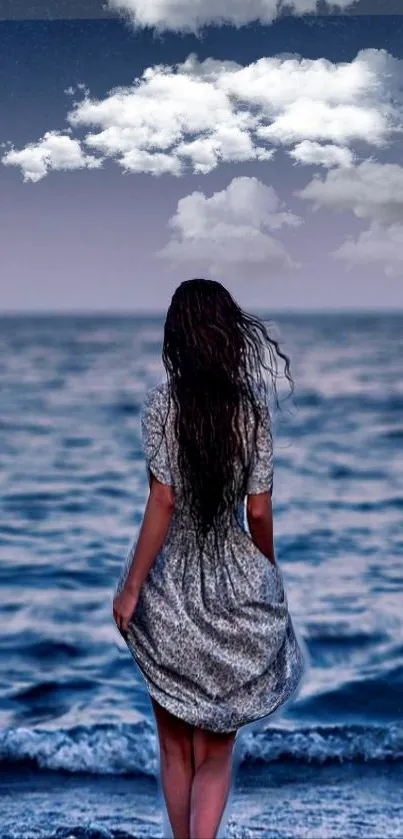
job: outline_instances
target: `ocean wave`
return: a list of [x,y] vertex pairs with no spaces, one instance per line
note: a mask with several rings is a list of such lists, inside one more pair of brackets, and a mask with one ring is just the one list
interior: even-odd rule
[[[147,720],[134,724],[98,724],[91,726],[78,726],[63,730],[28,729],[23,727],[7,729],[0,733],[0,764],[3,769],[17,764],[21,768],[63,772],[71,774],[131,775],[158,776],[158,746],[154,726]],[[255,763],[269,763],[294,762],[312,764],[336,762],[354,763],[403,761],[403,725],[395,723],[387,726],[377,725],[321,725],[301,727],[292,730],[274,726],[253,731],[245,731],[240,738],[240,763],[243,767]]]
[[[366,728],[370,722],[386,725],[388,721],[392,725],[400,715],[399,709],[401,702],[403,678],[403,667],[397,659],[394,667],[390,665],[385,656],[385,661],[382,668],[376,665],[381,672],[361,676],[359,680],[355,678],[346,681],[342,684],[306,699],[300,700],[300,714],[307,716],[311,719],[320,715],[324,718],[335,720],[343,716],[343,723],[348,715],[361,723]],[[394,658],[398,659],[395,651]]]

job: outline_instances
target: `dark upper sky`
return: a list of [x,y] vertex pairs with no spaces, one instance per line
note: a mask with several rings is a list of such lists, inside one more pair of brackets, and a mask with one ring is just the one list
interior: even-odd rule
[[[109,18],[116,16],[116,11],[108,6],[108,0],[0,0],[0,19],[39,19],[44,18],[75,19]],[[403,13],[401,0],[356,0],[342,10],[338,10],[338,14],[349,15],[398,15]],[[322,1],[321,10],[322,15],[337,12],[337,6],[333,6],[333,10]]]
[[[209,276],[222,280],[243,304],[262,309],[402,307],[403,227],[403,172],[401,151],[403,16],[316,16],[284,17],[268,25],[210,26],[200,36],[130,27],[121,17],[85,20],[3,20],[0,24],[1,121],[1,228],[2,270],[0,310],[164,310],[177,283],[188,276]],[[0,17],[6,18],[12,3],[0,2]],[[47,0],[49,17],[54,6]]]

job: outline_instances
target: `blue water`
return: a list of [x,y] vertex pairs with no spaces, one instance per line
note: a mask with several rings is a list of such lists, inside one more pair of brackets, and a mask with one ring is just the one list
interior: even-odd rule
[[[166,835],[158,789],[158,748],[151,707],[145,685],[112,620],[112,592],[128,549],[139,528],[148,490],[139,434],[139,410],[146,389],[165,377],[160,359],[163,319],[106,316],[2,317],[0,337],[1,392],[0,425],[1,494],[0,543],[1,614],[0,673],[0,839],[161,837]],[[403,635],[402,631],[403,397],[403,314],[296,315],[270,316],[290,358],[297,391],[275,418],[275,473],[274,486],[275,544],[295,625],[309,652],[309,670],[295,701],[260,727],[243,729],[238,746],[238,768],[224,835],[232,837],[401,837],[400,799],[403,776]],[[279,382],[280,397],[287,393],[286,382]]]

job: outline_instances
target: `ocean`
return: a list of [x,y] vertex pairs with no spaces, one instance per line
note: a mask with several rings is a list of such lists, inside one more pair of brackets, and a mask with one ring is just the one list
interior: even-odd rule
[[[1,642],[0,647],[0,839],[120,839],[170,836],[159,783],[157,737],[150,701],[142,678],[112,619],[112,594],[124,560],[141,522],[148,489],[140,439],[139,412],[146,389],[165,378],[161,360],[163,317],[80,315],[5,315],[1,318],[0,507]],[[282,570],[293,622],[307,650],[307,669],[301,688],[290,704],[259,725],[246,726],[237,738],[233,784],[220,835],[234,839],[309,839],[402,837],[403,728],[402,531],[403,501],[403,313],[265,314],[290,357],[295,386],[294,397],[286,399],[287,382],[278,380],[281,408],[274,416],[274,523],[277,560]]]

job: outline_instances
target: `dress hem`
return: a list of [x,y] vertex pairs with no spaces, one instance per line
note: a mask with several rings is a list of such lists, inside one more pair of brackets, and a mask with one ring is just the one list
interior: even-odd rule
[[162,692],[155,690],[152,681],[148,676],[139,661],[133,649],[127,645],[132,656],[138,666],[145,683],[148,693],[158,704],[175,717],[180,720],[201,729],[214,733],[234,733],[244,726],[270,716],[292,698],[299,686],[304,672],[304,667],[302,661],[300,666],[294,673],[292,679],[288,683],[287,688],[282,690],[274,706],[269,710],[252,717],[249,716],[241,720],[230,728],[212,727],[196,722],[193,715],[180,715],[172,710],[171,704],[164,695],[162,701],[160,697]]

